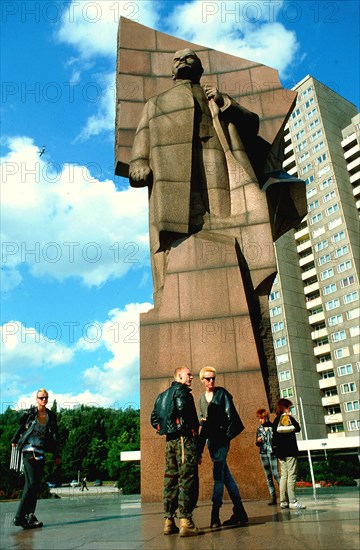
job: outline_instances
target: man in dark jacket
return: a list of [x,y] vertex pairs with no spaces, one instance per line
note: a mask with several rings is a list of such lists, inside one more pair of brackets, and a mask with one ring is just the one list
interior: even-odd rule
[[202,534],[192,521],[192,513],[197,502],[199,485],[198,478],[198,468],[197,437],[199,425],[195,406],[191,391],[192,376],[188,367],[180,367],[175,370],[174,381],[167,390],[158,395],[151,416],[151,424],[157,431],[159,435],[166,435],[166,460],[164,480],[164,513],[165,519],[164,534],[168,535],[179,532],[174,519],[177,509],[179,509],[180,527],[180,536],[192,536]]
[[224,488],[225,486],[233,503],[233,515],[223,523],[224,526],[247,525],[248,517],[243,505],[238,487],[227,464],[227,456],[230,446],[230,441],[245,429],[234,405],[231,394],[223,388],[215,385],[216,371],[214,367],[208,366],[201,369],[199,376],[205,387],[205,392],[199,398],[199,413],[201,421],[201,428],[199,448],[201,452],[206,441],[213,464],[213,471],[214,485],[212,497],[213,506],[211,514],[210,527],[221,527],[219,512],[222,503]]
[[23,527],[24,529],[37,528],[42,527],[43,523],[38,521],[34,514],[37,502],[37,497],[40,486],[41,479],[43,475],[45,462],[45,452],[52,452],[55,457],[55,463],[60,465],[60,456],[58,442],[58,435],[56,414],[46,407],[48,399],[48,392],[44,389],[39,389],[36,395],[37,405],[24,412],[20,420],[20,425],[12,441],[12,446],[17,448],[18,452],[22,452],[22,456],[25,480],[25,484],[21,499],[15,516],[13,520],[14,525]]

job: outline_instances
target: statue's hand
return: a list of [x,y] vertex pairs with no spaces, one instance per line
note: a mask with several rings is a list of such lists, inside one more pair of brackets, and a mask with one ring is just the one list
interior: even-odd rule
[[204,85],[203,89],[208,100],[213,99],[218,106],[218,107],[222,107],[224,104],[224,100],[222,94],[218,91],[216,87],[208,85]]
[[130,180],[133,186],[139,187],[148,185],[150,181],[152,172],[150,166],[146,163],[142,161],[136,161],[130,164],[129,175]]

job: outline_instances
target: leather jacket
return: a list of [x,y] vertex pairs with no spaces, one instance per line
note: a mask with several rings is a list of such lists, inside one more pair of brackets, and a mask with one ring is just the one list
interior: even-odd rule
[[244,426],[235,408],[231,394],[225,389],[221,387],[215,387],[213,398],[208,405],[205,398],[205,394],[200,395],[199,403],[200,415],[203,419],[201,423],[202,427],[200,437],[203,444],[208,439],[212,446],[218,448],[227,444],[244,430]]
[[[13,438],[12,443],[16,444],[20,453],[27,439],[34,429],[37,418],[37,407],[32,407],[23,413],[20,419],[20,425]],[[44,452],[52,452],[56,458],[60,458],[60,452],[59,448],[57,423],[56,414],[47,408],[46,410],[48,421],[46,425],[45,444]]]
[[156,429],[159,435],[166,435],[168,439],[176,439],[183,435],[197,435],[199,426],[195,405],[190,389],[184,384],[174,381],[168,389],[158,395],[150,418],[151,425]]

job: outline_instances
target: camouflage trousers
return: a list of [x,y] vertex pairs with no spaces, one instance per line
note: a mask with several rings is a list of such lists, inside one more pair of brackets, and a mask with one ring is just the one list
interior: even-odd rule
[[177,509],[179,509],[179,517],[191,517],[198,499],[199,487],[197,454],[196,443],[193,437],[184,436],[178,439],[166,441],[166,460],[164,480],[164,517],[174,517]]

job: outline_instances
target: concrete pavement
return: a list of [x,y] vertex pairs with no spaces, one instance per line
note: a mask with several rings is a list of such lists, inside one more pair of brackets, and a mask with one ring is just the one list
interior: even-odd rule
[[[200,503],[194,512],[194,522],[204,530],[204,535],[198,537],[182,538],[177,535],[166,536],[162,534],[163,520],[161,503],[141,504],[140,496],[128,496],[103,491],[99,488],[91,488],[86,494],[76,490],[58,499],[40,500],[36,512],[39,519],[45,523],[42,529],[26,530],[13,526],[12,521],[18,502],[0,502],[1,521],[0,525],[1,549],[38,550],[70,550],[74,549],[101,550],[236,550],[277,550],[281,548],[296,550],[353,550],[359,547],[359,501],[358,488],[338,489],[330,488],[319,490],[315,502],[311,490],[298,491],[299,500],[307,506],[306,510],[298,511],[281,510],[279,506],[268,506],[266,501],[243,501],[251,522],[245,527],[212,529],[208,528],[211,508],[210,502]],[[226,502],[221,510],[221,519],[226,520],[231,514],[231,502]]]

